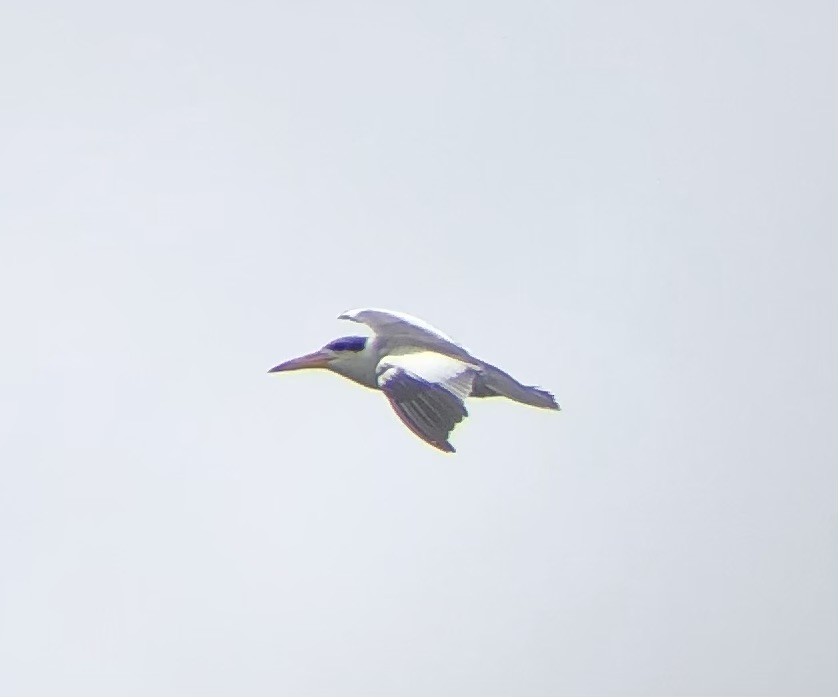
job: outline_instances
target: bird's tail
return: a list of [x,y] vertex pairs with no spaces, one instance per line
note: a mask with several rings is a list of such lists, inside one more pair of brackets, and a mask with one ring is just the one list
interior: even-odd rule
[[478,397],[503,396],[518,402],[541,408],[560,410],[559,404],[551,393],[538,387],[523,385],[506,373],[495,366],[484,364],[484,369],[475,381],[471,396]]

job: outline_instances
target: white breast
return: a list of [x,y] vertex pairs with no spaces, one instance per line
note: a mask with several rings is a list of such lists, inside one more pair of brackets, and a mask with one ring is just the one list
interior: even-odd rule
[[458,359],[430,351],[419,351],[382,357],[377,369],[379,385],[384,386],[388,380],[394,379],[400,371],[404,371],[430,384],[440,385],[462,400],[469,396],[478,367]]

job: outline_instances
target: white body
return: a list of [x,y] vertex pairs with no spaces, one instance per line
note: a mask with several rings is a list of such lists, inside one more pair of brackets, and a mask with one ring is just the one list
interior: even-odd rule
[[383,391],[400,418],[418,436],[435,447],[447,452],[454,452],[447,438],[455,425],[468,415],[463,403],[466,398],[500,396],[537,407],[558,410],[559,406],[551,394],[539,388],[523,385],[502,370],[475,357],[445,334],[422,320],[400,312],[372,308],[351,310],[342,314],[339,318],[367,324],[374,334],[365,340],[360,337],[348,337],[331,343],[319,351],[276,366],[271,372],[315,367],[326,368],[364,386]]

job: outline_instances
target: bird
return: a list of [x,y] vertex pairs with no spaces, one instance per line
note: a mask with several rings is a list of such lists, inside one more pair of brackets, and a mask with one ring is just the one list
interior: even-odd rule
[[451,431],[468,415],[464,402],[467,397],[485,398],[498,396],[543,409],[561,410],[552,393],[538,387],[524,385],[499,368],[476,357],[448,336],[419,318],[397,311],[374,308],[361,308],[344,312],[337,318],[367,325],[372,331],[372,336],[346,336],[335,339],[316,351],[281,363],[267,372],[276,373],[306,369],[327,369],[363,386],[383,392],[395,412],[408,429],[431,446],[447,453],[456,452],[449,439]]

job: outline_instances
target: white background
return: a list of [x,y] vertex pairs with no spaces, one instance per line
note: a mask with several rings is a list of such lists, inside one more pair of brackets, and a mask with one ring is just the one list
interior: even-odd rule
[[[793,695],[838,693],[838,208],[837,10],[832,2],[368,2],[121,3],[44,1],[0,9],[0,561],[0,695],[39,695]],[[419,315],[521,380],[553,390],[565,410],[557,414],[502,401],[475,402],[453,438],[458,454],[443,456],[408,433],[381,397],[324,372],[266,375],[268,367],[358,329],[333,318],[358,305],[390,307]]]

